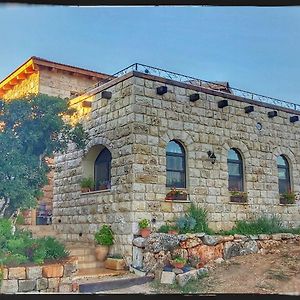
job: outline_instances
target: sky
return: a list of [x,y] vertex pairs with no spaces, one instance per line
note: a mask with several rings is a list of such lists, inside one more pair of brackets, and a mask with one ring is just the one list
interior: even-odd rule
[[184,6],[116,7],[70,7],[66,6],[6,4],[1,3],[0,8],[0,26],[1,30],[0,47],[0,81],[31,56],[36,56],[62,63],[111,74],[137,62],[210,81],[228,81],[230,86],[300,104],[300,7],[230,7]]

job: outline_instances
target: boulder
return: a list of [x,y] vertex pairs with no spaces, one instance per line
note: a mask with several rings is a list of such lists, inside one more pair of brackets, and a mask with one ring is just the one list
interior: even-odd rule
[[192,279],[195,280],[198,278],[198,270],[191,270],[191,271],[181,274],[180,274],[176,276],[176,280],[179,286],[183,287],[184,286]]
[[294,235],[291,233],[283,233],[282,232],[281,237],[283,240],[290,239],[294,238]]
[[204,244],[210,246],[214,246],[222,241],[222,237],[218,236],[209,235],[205,235],[201,238],[203,243]]
[[171,272],[167,272],[163,271],[161,275],[161,283],[164,284],[173,284],[175,281],[175,275],[176,277],[175,273]]
[[243,244],[241,249],[240,250],[240,255],[245,255],[253,253],[257,253],[259,249],[258,250],[258,246],[256,242],[257,241],[252,240],[250,241],[248,241]]
[[176,274],[176,275],[184,273],[184,271],[183,270],[178,268],[174,268],[173,270],[172,268],[172,272]]
[[200,238],[195,236],[196,237],[186,239],[185,241],[181,241],[180,243],[180,247],[183,248],[192,248],[199,245],[202,245],[202,242]]
[[145,242],[145,251],[147,251],[157,253],[161,251],[165,251],[172,250],[178,247],[179,245],[179,239],[177,235],[171,235],[163,233],[153,233]]
[[200,259],[200,263],[202,266],[206,264],[208,262],[212,260],[215,260],[216,258],[223,257],[223,245],[222,243],[215,246],[201,245],[197,246],[193,248],[188,249],[189,255],[189,257],[194,257],[192,256],[199,257]]
[[144,248],[145,246],[145,238],[141,237],[136,237],[138,238],[133,239],[132,244],[137,247],[140,248]]
[[241,243],[231,242],[226,242],[224,245],[224,259],[228,259],[235,256],[239,256],[240,255],[241,247],[242,249]]

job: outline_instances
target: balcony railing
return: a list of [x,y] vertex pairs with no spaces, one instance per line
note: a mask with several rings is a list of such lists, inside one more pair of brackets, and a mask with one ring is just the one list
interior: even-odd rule
[[[132,71],[137,71],[146,74],[152,75],[185,83],[188,83],[197,86],[204,87],[210,89],[217,90],[222,93],[228,94],[228,92],[224,92],[224,84],[205,80],[181,74],[146,65],[137,63],[135,63],[123,69],[83,91],[79,94],[84,94],[114,79],[122,76]],[[229,87],[231,94],[248,99],[268,104],[276,105],[281,107],[300,111],[300,104],[296,104],[279,99],[267,96],[262,95],[247,91],[236,88]],[[209,87],[213,86],[214,88]]]

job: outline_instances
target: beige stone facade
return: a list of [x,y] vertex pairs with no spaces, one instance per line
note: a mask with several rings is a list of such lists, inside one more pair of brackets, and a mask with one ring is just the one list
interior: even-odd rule
[[[112,251],[131,254],[131,239],[138,231],[137,223],[141,218],[155,219],[156,227],[181,215],[191,202],[196,202],[208,210],[209,226],[214,229],[227,229],[233,226],[235,221],[261,215],[269,216],[274,215],[280,216],[286,225],[300,226],[300,208],[298,204],[285,205],[279,204],[277,156],[283,154],[290,164],[292,191],[300,193],[300,154],[299,150],[300,126],[299,122],[291,123],[288,117],[299,114],[299,112],[241,98],[236,96],[136,72],[132,72],[99,87],[89,94],[73,100],[73,106],[78,108],[78,114],[90,135],[88,146],[84,151],[76,151],[71,144],[68,153],[55,157],[54,190],[54,224],[62,239],[69,241],[93,241],[93,235],[102,223],[110,223],[117,237]],[[189,196],[187,201],[165,201],[166,193],[171,189],[166,187],[166,146],[170,140],[178,140],[186,150],[187,191]],[[98,145],[102,145],[108,148],[112,155],[111,178],[111,189],[107,191],[98,191],[87,193],[80,193],[80,179],[86,175],[85,160],[91,150]],[[237,148],[243,157],[245,190],[248,195],[247,203],[231,203],[228,188],[227,152],[231,148]],[[167,94],[157,95],[156,88],[163,85],[167,87]],[[112,92],[112,98],[107,100],[100,96],[103,90]],[[218,108],[218,101],[227,98],[229,106],[222,108]],[[207,155],[209,150],[215,153],[216,161],[213,165]],[[189,95],[199,93],[200,99],[194,102],[189,101]],[[275,117],[270,119],[266,113],[275,109],[279,114]],[[254,105],[254,112],[246,114],[243,107]],[[256,126],[258,122],[262,124],[262,129],[258,130]],[[90,100],[92,108],[85,108]]]

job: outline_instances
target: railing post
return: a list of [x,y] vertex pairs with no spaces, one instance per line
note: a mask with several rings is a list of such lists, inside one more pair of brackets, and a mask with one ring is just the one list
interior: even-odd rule
[[138,69],[138,65],[139,64],[135,63],[135,68],[136,72]]

